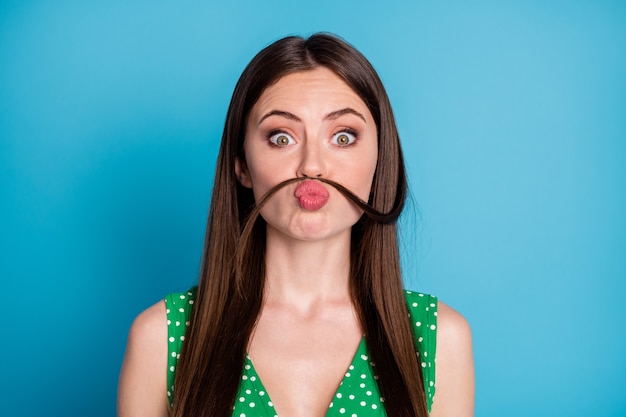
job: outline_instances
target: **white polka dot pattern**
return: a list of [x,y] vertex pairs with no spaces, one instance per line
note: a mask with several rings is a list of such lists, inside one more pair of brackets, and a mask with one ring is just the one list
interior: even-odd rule
[[168,400],[171,406],[173,402],[174,384],[175,373],[186,330],[189,323],[189,314],[194,303],[196,292],[196,286],[185,293],[173,293],[166,296],[164,300],[166,307],[168,330],[168,351],[167,392]]
[[[365,417],[386,416],[384,401],[378,389],[375,364],[370,360],[365,337],[363,338],[351,363],[344,376],[328,409],[326,417]],[[435,365],[437,314],[437,299],[432,296],[409,291],[405,291],[410,320],[413,324],[414,335],[418,359],[421,364],[429,411],[435,394]],[[259,377],[250,358],[246,355],[240,383],[233,407],[233,416],[246,417],[277,417],[274,406]],[[165,300],[168,316],[169,353],[168,358],[168,397],[171,406],[173,399],[173,382],[178,359],[188,321],[189,311],[195,297],[196,287],[183,294],[176,293],[168,295]]]

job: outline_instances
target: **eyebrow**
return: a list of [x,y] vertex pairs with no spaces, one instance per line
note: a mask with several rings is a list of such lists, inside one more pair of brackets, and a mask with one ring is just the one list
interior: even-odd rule
[[366,124],[367,122],[364,116],[359,112],[351,108],[345,108],[340,110],[334,111],[328,114],[323,118],[329,120],[334,120],[342,116],[347,114],[351,114],[361,118]]
[[277,110],[273,110],[269,112],[262,116],[258,123],[259,124],[260,124],[267,118],[273,116],[279,116],[292,120],[299,122],[303,121],[297,116],[292,113],[285,111]]
[[[347,114],[351,114],[361,118],[366,124],[367,122],[364,116],[359,112],[351,108],[345,108],[343,109],[337,110],[329,113],[324,116],[324,120],[334,120],[342,116]],[[286,111],[278,110],[272,110],[261,117],[261,118],[257,124],[261,124],[266,118],[273,116],[279,116],[298,122],[303,122],[300,118],[294,114]]]

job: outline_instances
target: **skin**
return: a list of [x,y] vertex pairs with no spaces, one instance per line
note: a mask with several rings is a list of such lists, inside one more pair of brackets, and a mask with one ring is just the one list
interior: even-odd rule
[[118,417],[168,417],[170,412],[167,400],[166,374],[168,349],[167,340],[166,309],[164,302],[160,301],[144,311],[134,320],[129,333],[125,355],[118,386],[118,402],[117,407]]
[[[258,323],[251,337],[248,352],[279,416],[318,417],[324,415],[362,337],[362,332],[352,306],[349,290],[349,264],[350,230],[363,213],[331,187],[324,184],[329,194],[328,202],[317,210],[308,210],[301,207],[294,195],[296,183],[280,190],[260,211],[267,224],[267,271],[265,297]],[[344,185],[364,200],[368,197],[376,165],[378,144],[375,123],[365,103],[339,78],[325,67],[287,75],[264,91],[249,115],[244,146],[245,160],[236,160],[236,176],[241,184],[252,189],[256,199],[283,180],[295,177],[325,177]],[[159,302],[142,313],[132,325],[120,380],[118,402],[118,416],[167,416],[169,411],[166,398],[167,330],[164,302]],[[457,312],[440,302],[438,311],[436,394],[431,417],[464,417],[473,415],[474,382],[470,330],[466,320]]]

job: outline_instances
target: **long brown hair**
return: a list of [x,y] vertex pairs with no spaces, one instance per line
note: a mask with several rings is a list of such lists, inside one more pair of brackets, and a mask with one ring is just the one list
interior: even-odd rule
[[235,176],[235,158],[244,160],[243,145],[247,119],[251,109],[265,89],[287,74],[322,67],[332,70],[356,92],[368,107],[376,123],[378,136],[378,160],[369,202],[363,205],[366,213],[352,229],[350,286],[352,299],[379,377],[378,381],[388,416],[428,416],[421,370],[417,358],[404,297],[395,222],[402,209],[406,196],[406,180],[402,153],[394,118],[386,92],[375,70],[363,55],[345,41],[328,34],[316,34],[308,38],[289,37],[276,41],[257,54],[244,70],[235,88],[228,111],[219,154],[205,240],[197,297],[176,373],[173,417],[230,416],[239,383],[248,341],[261,309],[265,279],[265,225],[250,190],[240,185]]

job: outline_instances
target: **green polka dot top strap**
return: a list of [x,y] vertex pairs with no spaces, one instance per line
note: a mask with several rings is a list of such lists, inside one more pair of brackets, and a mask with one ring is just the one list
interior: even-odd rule
[[430,412],[435,394],[435,365],[436,343],[437,315],[438,302],[436,297],[430,295],[409,291],[405,291],[405,295],[406,299],[412,326],[417,354],[420,360],[428,408]]
[[189,325],[189,320],[190,314],[196,295],[197,287],[195,287],[184,293],[172,293],[166,296],[164,300],[165,301],[168,327],[168,358],[167,381],[167,395],[170,406],[172,406],[173,402],[175,372],[185,336],[186,330]]

